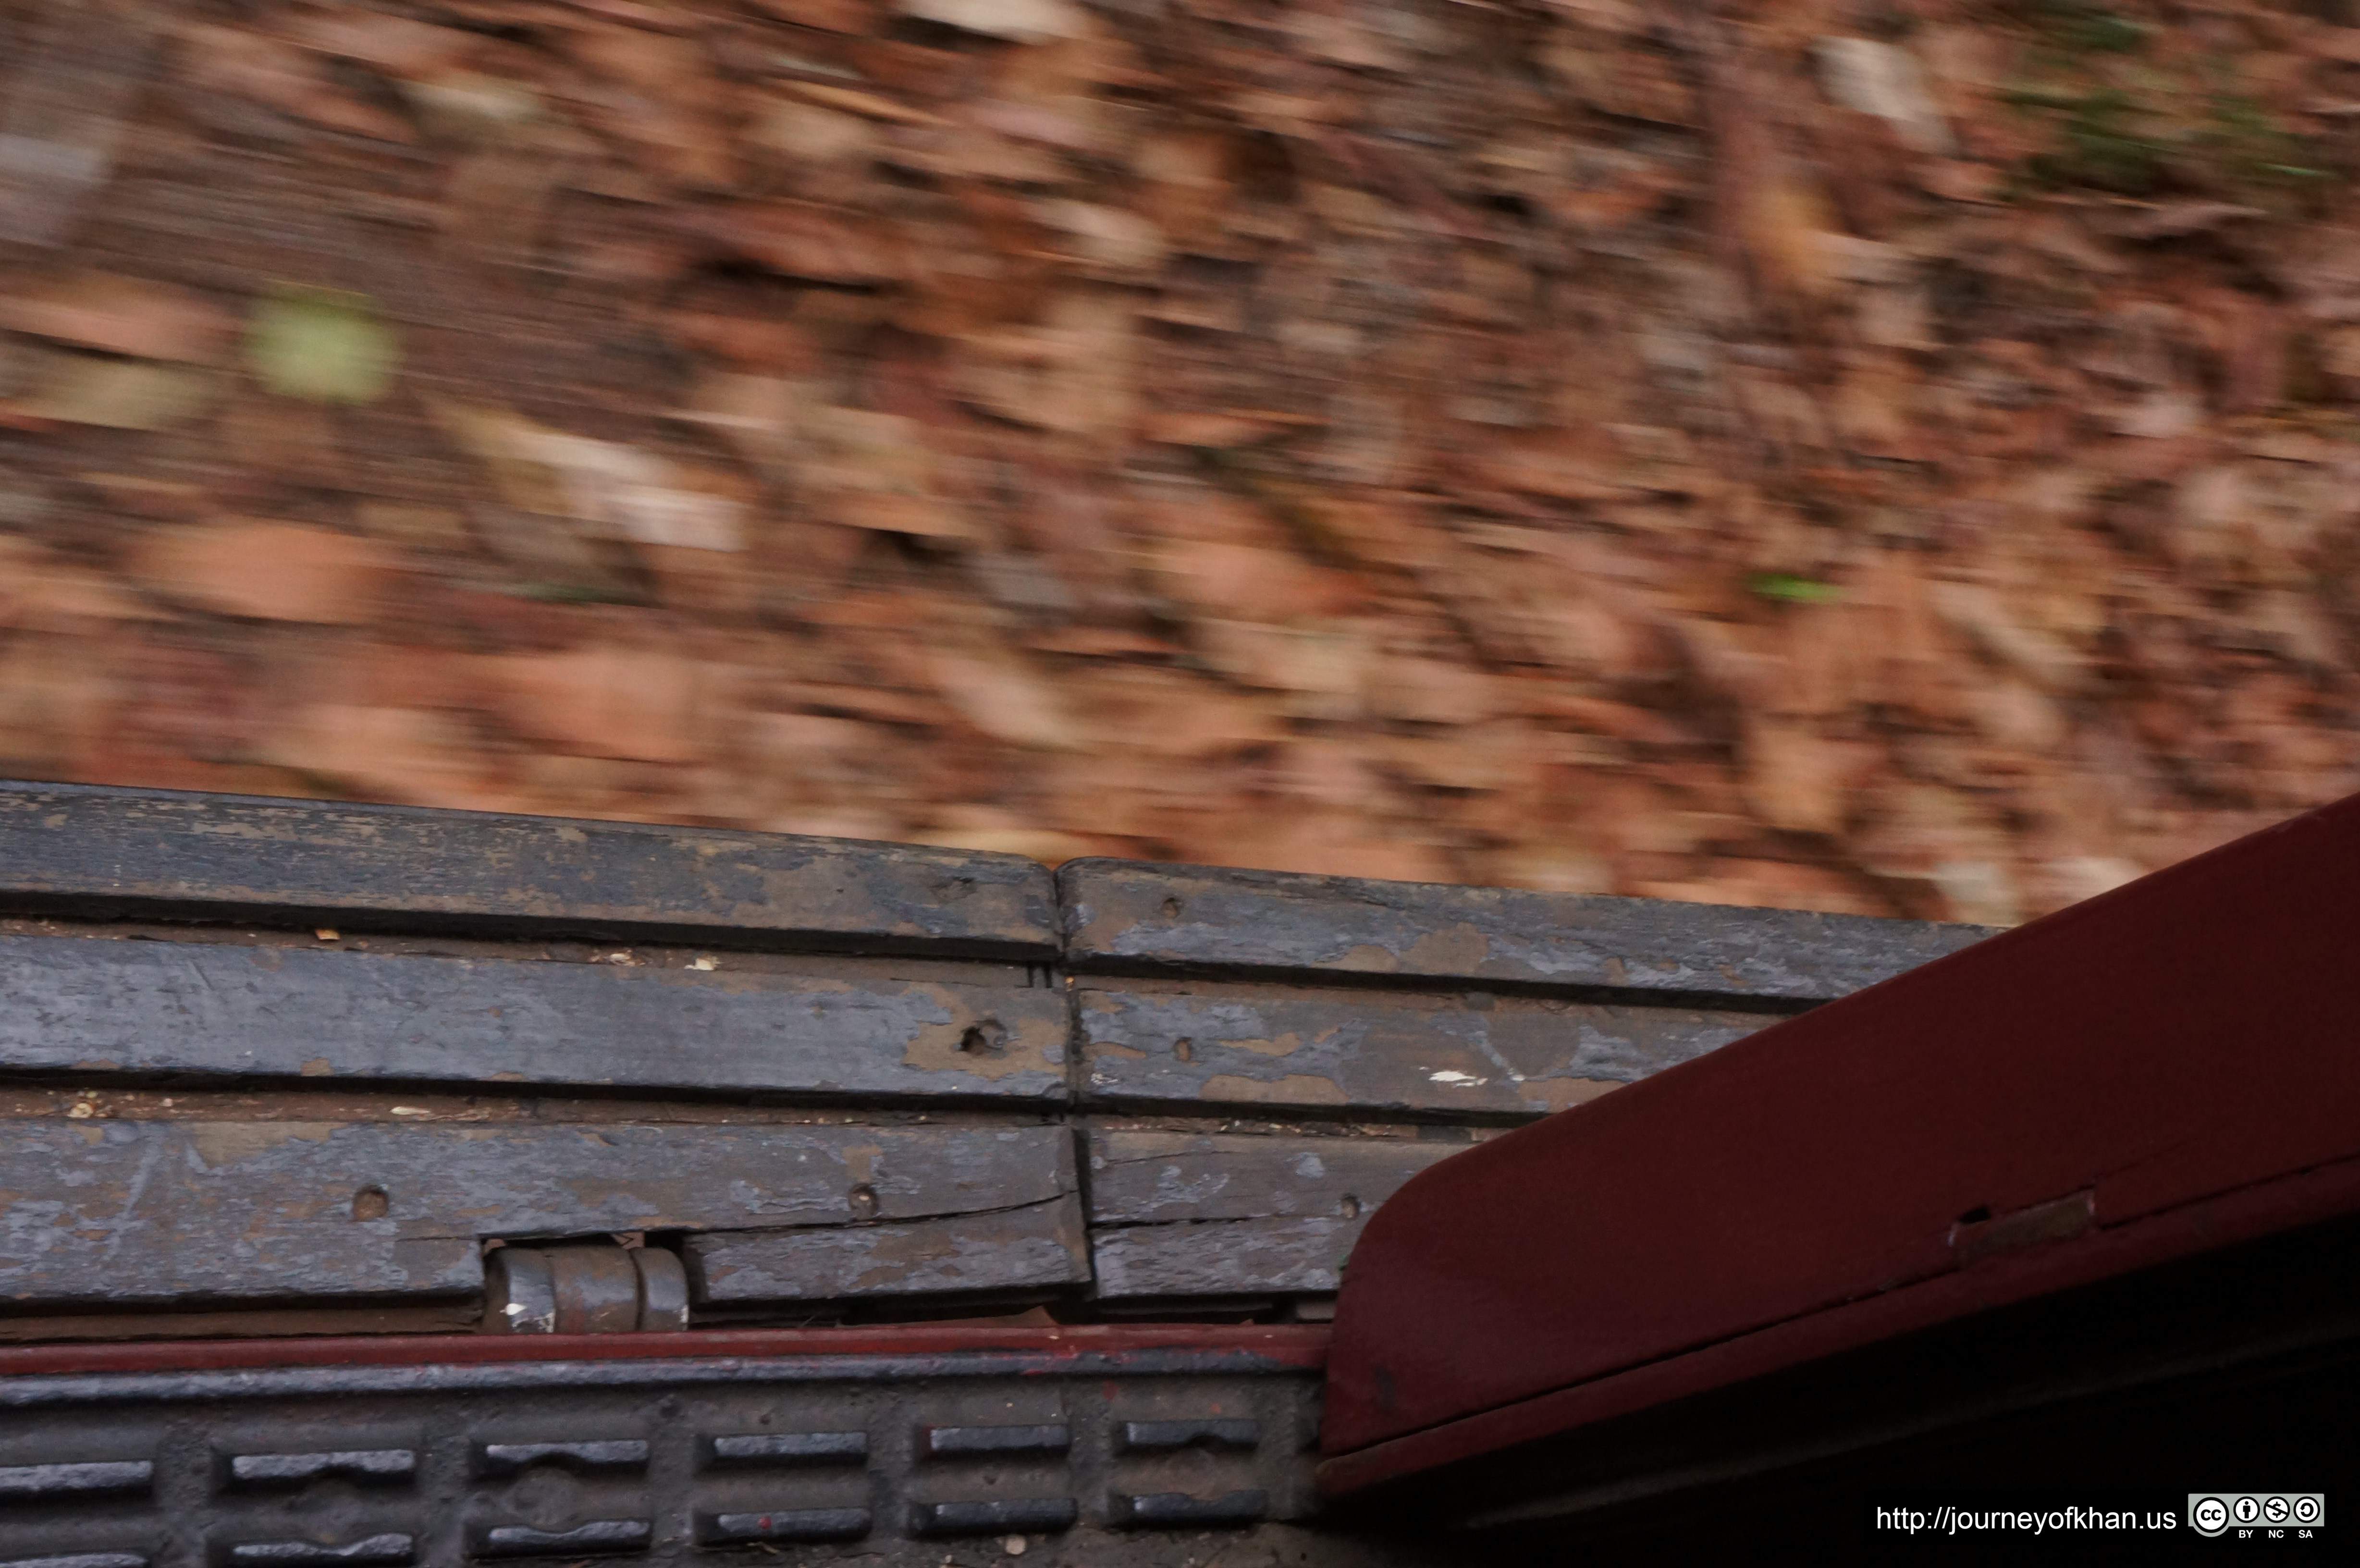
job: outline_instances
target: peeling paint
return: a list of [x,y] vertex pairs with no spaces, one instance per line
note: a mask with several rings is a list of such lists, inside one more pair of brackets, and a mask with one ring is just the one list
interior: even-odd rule
[[1462,921],[1438,930],[1424,932],[1412,942],[1405,956],[1405,967],[1419,973],[1476,975],[1483,973],[1483,967],[1491,953],[1491,942],[1485,933],[1471,924]]
[[1299,1033],[1287,1033],[1272,1039],[1222,1037],[1218,1042],[1221,1046],[1243,1050],[1262,1056],[1276,1058],[1293,1054],[1303,1045],[1303,1039]]
[[191,1122],[174,1124],[181,1137],[207,1168],[219,1171],[241,1165],[291,1141],[324,1143],[344,1124],[284,1121],[224,1122]]

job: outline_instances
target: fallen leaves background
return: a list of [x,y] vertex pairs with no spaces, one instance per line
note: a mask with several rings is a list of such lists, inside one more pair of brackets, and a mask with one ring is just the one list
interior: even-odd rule
[[1994,921],[2027,919],[2354,788],[2360,255],[2351,201],[2360,26],[2344,0],[1789,0],[1642,6],[1625,0],[359,0],[0,3],[0,767],[19,776],[743,826],[1073,855],[1093,854]]

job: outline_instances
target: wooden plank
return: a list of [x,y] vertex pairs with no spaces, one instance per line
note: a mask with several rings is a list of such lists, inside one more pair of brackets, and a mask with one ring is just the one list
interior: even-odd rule
[[1065,1095],[1065,1001],[1055,989],[772,974],[722,965],[714,971],[184,942],[0,936],[0,964],[10,1005],[0,1016],[0,1068],[531,1083],[874,1094],[951,1094],[1053,1100]]
[[49,784],[0,783],[0,900],[14,908],[85,913],[202,913],[277,923],[685,936],[814,948],[907,950],[920,945],[1003,956],[1054,957],[1057,944],[1052,887],[1045,868],[1020,855],[773,834],[322,801],[260,799]]
[[1092,1231],[1092,1256],[1097,1297],[1107,1299],[1334,1292],[1339,1289],[1345,1263],[1367,1219],[1314,1215],[1291,1218],[1242,1219]]
[[871,1218],[884,1225],[1053,1203],[1075,1192],[1071,1138],[1062,1127],[934,1127],[119,1121],[52,1119],[0,1120],[0,1297],[18,1301],[131,1301],[179,1297],[329,1296],[470,1290],[481,1287],[478,1238],[563,1236],[619,1231],[846,1225]]
[[1097,1294],[1103,1298],[1252,1295],[1335,1290],[1347,1258],[1368,1216],[1415,1174],[1468,1145],[1402,1138],[1257,1137],[1093,1128],[1089,1139],[1091,1248]]
[[1799,1001],[1831,1000],[1943,956],[1993,934],[1987,928],[1646,900],[1088,859],[1067,862],[1057,873],[1070,960],[1076,967],[1182,966],[1341,972]]
[[1090,1218],[1094,1225],[1171,1224],[1175,1222],[1317,1215],[1358,1218],[1390,1196],[1412,1176],[1470,1144],[1410,1138],[1333,1137],[1303,1138],[1094,1128],[1087,1134]]
[[1109,1102],[1324,1106],[1372,1111],[1531,1116],[1561,1109],[1743,1037],[1775,1019],[1754,1014],[1565,1002],[1542,998],[1476,997],[1237,985],[1194,987],[1185,992],[1094,989],[1079,993],[1078,1017],[1091,1098]]
[[689,1237],[683,1247],[701,1301],[725,1302],[820,1300],[1048,1287],[1085,1280],[1089,1277],[1079,1201],[1071,1194],[1015,1209],[907,1224],[759,1232],[733,1231]]

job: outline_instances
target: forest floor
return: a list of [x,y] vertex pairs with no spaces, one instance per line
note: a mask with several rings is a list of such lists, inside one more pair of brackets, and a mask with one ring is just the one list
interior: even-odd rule
[[2360,447],[2359,18],[2336,1],[1836,0],[1644,5],[1635,0],[0,0],[0,770],[25,777],[711,824],[895,840],[2015,923],[2354,789]]

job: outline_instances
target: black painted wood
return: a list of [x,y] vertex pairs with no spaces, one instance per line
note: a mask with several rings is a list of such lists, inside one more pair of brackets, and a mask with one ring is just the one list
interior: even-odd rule
[[[0,935],[0,1092],[70,1081],[97,1105],[115,1085],[156,1098],[202,1089],[252,1098],[188,1121],[0,1120],[0,1299],[47,1304],[431,1297],[449,1312],[480,1286],[479,1240],[679,1229],[703,1301],[716,1305],[1081,1285],[1117,1300],[1331,1291],[1367,1214],[1451,1141],[1089,1127],[1087,1216],[1066,1127],[867,1127],[519,1121],[520,1100],[485,1123],[376,1121],[395,1084],[525,1096],[546,1087],[708,1097],[777,1094],[905,1117],[1063,1109],[1076,1088],[1095,1113],[1502,1125],[1567,1108],[1980,937],[1974,928],[1102,861],[1069,863],[1057,878],[1019,857],[694,829],[0,782],[0,914],[33,915]],[[372,933],[377,951],[245,932],[321,924]],[[683,949],[625,964],[557,936]],[[1015,964],[1064,955],[1089,979],[1076,989]]]
[[479,1240],[675,1230],[863,1227],[871,1235],[943,1217],[1070,1203],[1075,1187],[1071,1137],[1058,1127],[1008,1127],[351,1122],[137,1122],[96,1118],[0,1119],[0,1300],[26,1302],[394,1295],[479,1290]]
[[1211,1134],[1151,1129],[1093,1129],[1087,1138],[1091,1221],[1098,1225],[1147,1225],[1195,1221],[1287,1216],[1359,1217],[1389,1197],[1415,1174],[1469,1146],[1466,1142],[1391,1137],[1299,1137]]
[[1079,992],[1077,1012],[1089,1096],[1103,1102],[1231,1106],[1263,1105],[1493,1117],[1539,1115],[1585,1102],[1612,1088],[1710,1051],[1775,1020],[1760,1014],[1568,1002],[1541,998],[1203,984],[1181,991],[1106,987]]
[[760,973],[721,964],[711,970],[370,953],[332,950],[64,937],[0,936],[0,1070],[249,1075],[387,1081],[470,1081],[878,1095],[959,1095],[1054,1101],[1065,1094],[1065,999],[1054,989]]
[[1257,968],[1640,991],[1787,1003],[1831,1000],[1967,946],[1991,933],[1986,928],[1509,889],[1375,881],[1270,872],[1085,859],[1066,863],[1057,874],[1068,961],[1077,967]]
[[1098,1295],[1105,1298],[1255,1295],[1335,1290],[1350,1247],[1367,1216],[1416,1173],[1467,1145],[1402,1138],[1247,1136],[1117,1128],[1091,1130],[1088,1146],[1092,1260]]
[[691,1236],[683,1247],[700,1301],[709,1302],[834,1300],[1063,1286],[1090,1278],[1080,1203],[1071,1193],[1018,1208],[903,1224],[768,1231],[729,1231]]
[[1040,864],[1017,855],[773,834],[348,803],[0,781],[0,905],[22,910],[222,917],[277,923],[659,935],[816,949],[911,950],[1049,958],[1058,946],[1050,877]]
[[1338,1290],[1346,1261],[1367,1220],[1316,1215],[1198,1222],[1179,1225],[1098,1230],[1091,1234],[1091,1257],[1096,1295],[1101,1299],[1255,1296],[1275,1293],[1328,1293]]

